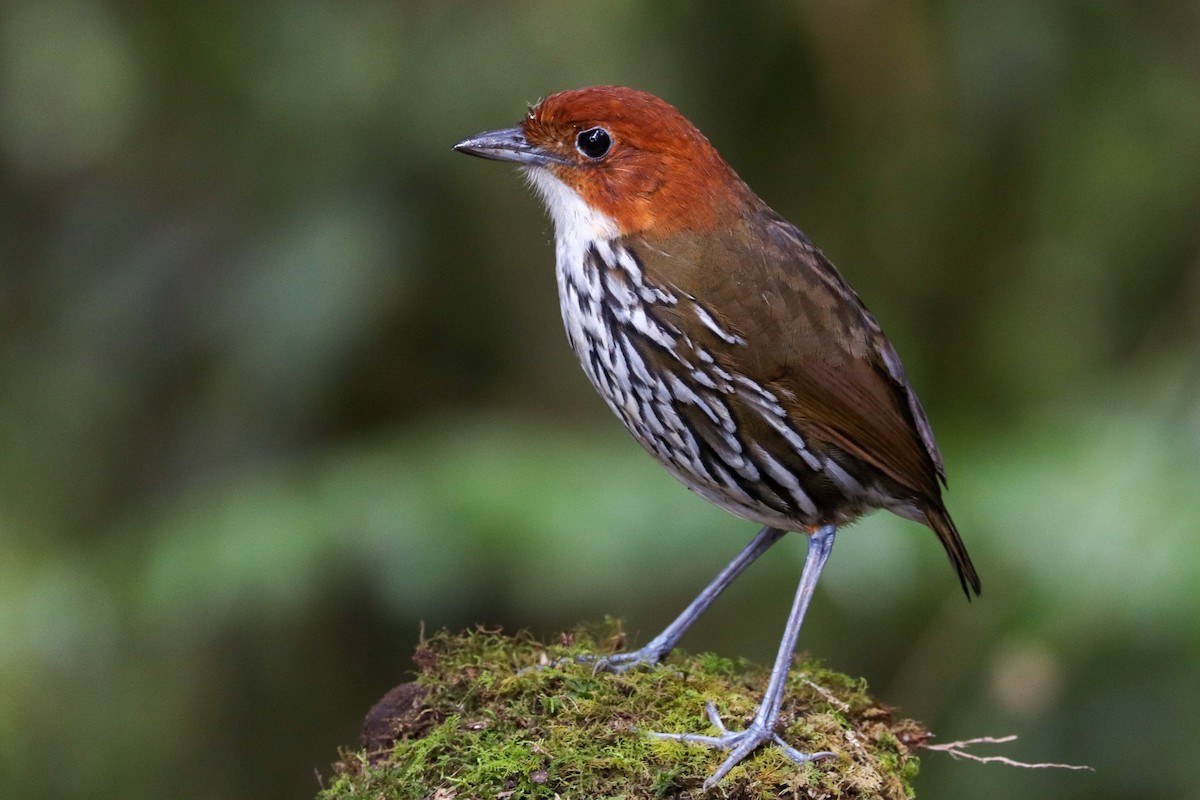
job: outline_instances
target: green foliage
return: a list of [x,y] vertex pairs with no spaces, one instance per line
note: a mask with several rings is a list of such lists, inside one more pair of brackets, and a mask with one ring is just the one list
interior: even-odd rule
[[[442,633],[422,642],[415,659],[423,669],[416,682],[424,696],[416,705],[396,709],[388,735],[365,750],[344,755],[331,786],[320,795],[322,800],[511,797],[551,800],[557,797],[616,798],[683,798],[700,796],[700,785],[725,756],[720,751],[643,736],[638,731],[695,732],[709,726],[702,709],[713,700],[724,718],[732,721],[752,717],[766,678],[762,670],[714,656],[673,656],[665,666],[614,675],[596,672],[576,657],[604,651],[597,643],[623,641],[619,628],[609,625],[594,635],[576,630],[547,645],[523,633],[510,637],[483,630],[454,635]],[[809,798],[907,798],[919,764],[914,752],[929,735],[917,722],[893,719],[891,710],[868,697],[865,683],[831,671],[810,660],[794,665],[781,720],[781,736],[804,751],[836,751],[841,757],[799,766],[768,746],[735,768],[720,784],[719,797],[764,800],[802,791]]]

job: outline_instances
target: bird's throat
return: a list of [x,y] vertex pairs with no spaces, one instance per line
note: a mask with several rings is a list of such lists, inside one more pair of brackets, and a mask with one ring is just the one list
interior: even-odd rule
[[555,226],[556,240],[560,254],[565,243],[571,243],[571,250],[585,242],[615,239],[620,233],[618,225],[611,217],[593,208],[573,189],[544,167],[526,167],[525,171],[527,178],[544,203]]

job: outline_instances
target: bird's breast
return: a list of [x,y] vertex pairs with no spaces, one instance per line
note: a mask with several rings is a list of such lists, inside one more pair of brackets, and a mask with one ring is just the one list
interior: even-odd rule
[[863,500],[861,486],[827,456],[812,450],[790,419],[777,394],[731,367],[725,351],[746,346],[739,334],[725,329],[717,316],[691,295],[650,280],[638,255],[621,239],[568,240],[560,236],[557,242],[557,276],[562,315],[569,342],[592,385],[635,438],[677,478],[695,492],[736,515],[765,524],[791,529],[856,514]]

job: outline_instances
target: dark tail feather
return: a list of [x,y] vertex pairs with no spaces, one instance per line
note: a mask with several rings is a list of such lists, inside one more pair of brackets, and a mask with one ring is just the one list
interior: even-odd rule
[[957,573],[964,591],[970,600],[972,591],[977,597],[981,592],[981,583],[964,544],[950,516],[944,508],[929,505],[924,511],[929,525],[941,541],[953,566]]

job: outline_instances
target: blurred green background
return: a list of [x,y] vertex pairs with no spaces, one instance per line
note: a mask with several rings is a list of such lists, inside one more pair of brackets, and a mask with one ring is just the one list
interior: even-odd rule
[[[587,384],[560,332],[549,220],[512,170],[451,153],[458,138],[519,121],[527,103],[558,89],[612,81],[650,90],[680,106],[769,204],[800,225],[825,249],[871,306],[902,354],[938,433],[950,475],[949,503],[984,579],[984,597],[967,604],[934,536],[915,524],[877,514],[841,535],[799,645],[871,683],[878,695],[949,739],[1019,733],[1011,758],[1093,764],[1096,773],[1026,771],[925,757],[919,797],[1199,798],[1195,743],[1200,722],[1200,7],[1196,3],[964,2],[442,3],[404,1],[201,3],[6,0],[0,7],[0,796],[7,798],[310,797],[371,703],[406,675],[421,623],[430,629],[492,623],[550,633],[579,621],[622,616],[635,642],[651,637],[755,531],[685,492],[628,438]],[[756,564],[683,643],[769,661],[799,574],[803,545],[797,536]]]

